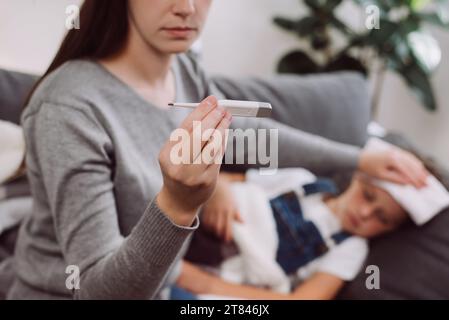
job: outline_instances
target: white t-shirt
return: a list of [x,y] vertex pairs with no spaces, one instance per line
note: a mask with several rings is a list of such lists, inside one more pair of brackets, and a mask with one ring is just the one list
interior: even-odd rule
[[[272,199],[286,192],[295,191],[300,198],[301,207],[303,212],[304,218],[313,222],[319,231],[323,239],[329,239],[336,233],[342,231],[341,225],[338,219],[323,201],[322,194],[317,194],[304,196],[302,186],[305,184],[315,182],[317,177],[305,169],[293,168],[287,169],[279,169],[275,175],[261,175],[258,170],[249,170],[246,175],[246,183],[257,185],[264,191],[268,199]],[[300,280],[304,280],[317,272],[325,272],[336,276],[343,280],[348,281],[353,280],[360,270],[368,253],[368,247],[366,239],[356,236],[352,236],[338,245],[332,246],[328,252],[298,269],[297,274]]]

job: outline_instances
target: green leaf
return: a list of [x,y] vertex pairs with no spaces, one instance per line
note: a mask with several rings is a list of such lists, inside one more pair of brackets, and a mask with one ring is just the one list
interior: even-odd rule
[[324,28],[324,26],[318,18],[314,16],[308,16],[296,21],[280,17],[275,17],[273,20],[274,23],[281,28],[287,31],[295,32],[298,36],[303,37],[312,35],[316,30],[318,28]]
[[406,66],[401,66],[395,70],[399,73],[421,102],[429,111],[436,111],[437,107],[431,83],[428,76],[417,63],[412,63]]
[[313,34],[317,28],[322,27],[322,25],[320,21],[317,17],[313,16],[309,16],[303,18],[297,22],[296,27],[296,32],[301,36],[307,36]]
[[388,54],[396,58],[394,59],[398,60],[401,65],[404,65],[409,64],[412,58],[412,53],[408,43],[406,39],[399,35],[395,35],[390,39],[392,40],[388,43],[392,48],[392,50]]
[[445,14],[443,11],[439,11],[435,13],[415,13],[415,14],[418,18],[424,22],[435,25],[436,26],[449,29],[449,14],[446,9]]
[[280,17],[275,17],[273,20],[274,23],[282,29],[283,29],[287,31],[295,31],[297,22],[292,20]]
[[341,21],[332,14],[330,17],[329,22],[332,25],[337,29],[344,33],[345,34],[351,34],[352,32],[350,28],[348,27]]
[[431,1],[429,0],[408,0],[409,4],[412,9],[412,10],[416,11],[421,9],[425,6]]
[[360,72],[365,76],[367,76],[367,68],[363,65],[361,61],[351,56],[346,52],[342,52],[333,59],[324,67],[323,71],[327,72],[344,71],[348,71],[348,70]]
[[419,29],[420,25],[420,19],[416,16],[412,14],[407,17],[399,22],[399,27],[398,31],[405,37],[411,32],[413,32]]
[[363,47],[367,45],[367,35],[365,34],[358,34],[360,35],[355,35],[349,38],[348,43],[348,44],[345,50],[347,51],[348,50],[351,48],[356,47]]
[[430,74],[435,71],[439,64],[440,64],[442,55],[440,47],[437,41],[433,36],[425,32],[421,31],[416,31],[411,33],[407,37],[407,43],[410,49],[411,53],[414,57],[424,72]]
[[375,0],[354,0],[355,3],[365,8],[370,5],[374,5],[378,7],[381,13],[385,14],[386,13],[390,10],[390,6],[383,1]]
[[335,8],[341,4],[342,0],[327,0],[325,6],[328,12],[332,12]]
[[377,48],[380,53],[383,53],[391,51],[392,41],[393,37],[400,27],[397,23],[381,18],[380,21],[380,29],[373,29],[363,36],[365,37],[364,41],[367,45],[371,45]]
[[317,0],[304,0],[304,3],[310,8],[314,10],[318,10],[322,8],[323,6],[323,1]]

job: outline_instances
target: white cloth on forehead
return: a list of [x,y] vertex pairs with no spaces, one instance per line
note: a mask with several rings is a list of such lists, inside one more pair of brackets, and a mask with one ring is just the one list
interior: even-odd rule
[[[408,213],[413,221],[418,225],[423,225],[444,209],[449,207],[449,193],[443,185],[433,176],[429,175],[426,186],[419,189],[411,185],[402,185],[378,179],[372,179],[374,184],[388,192]],[[376,138],[372,138],[367,143],[366,148],[372,150],[384,150],[395,147],[394,146],[386,142]]]

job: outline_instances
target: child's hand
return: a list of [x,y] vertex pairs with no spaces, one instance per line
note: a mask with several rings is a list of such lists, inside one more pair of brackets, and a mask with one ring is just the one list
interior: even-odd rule
[[217,183],[215,191],[209,200],[203,204],[201,218],[203,223],[208,230],[212,232],[220,238],[228,242],[232,240],[232,224],[234,221],[243,222],[231,190],[230,182],[226,179],[219,179]]

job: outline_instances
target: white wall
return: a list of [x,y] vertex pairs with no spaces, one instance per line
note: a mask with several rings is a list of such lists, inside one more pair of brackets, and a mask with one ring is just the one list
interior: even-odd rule
[[426,112],[411,92],[402,82],[397,75],[390,73],[386,78],[379,117],[379,122],[383,124],[386,128],[397,130],[404,133],[419,146],[427,150],[441,161],[449,168],[449,60],[449,32],[444,33],[440,30],[433,30],[439,42],[443,52],[443,56],[442,61],[432,78],[432,83],[439,108],[437,112],[433,113]]
[[67,6],[71,4],[79,4],[81,0],[0,0],[0,67],[27,72],[33,72],[39,74],[43,72],[51,61],[66,30],[65,23],[67,16],[65,12]]
[[[252,75],[263,76],[273,74],[276,63],[283,54],[298,45],[299,41],[296,37],[283,32],[272,24],[272,16],[279,15],[295,17],[303,12],[298,0],[213,0],[212,9],[202,42],[204,64],[210,72],[234,76]],[[30,72],[40,73],[44,71],[54,54],[65,31],[65,7],[70,4],[78,4],[82,0],[0,0],[0,67]],[[449,81],[449,61],[445,58],[449,52],[449,33],[435,31],[436,35],[442,46],[443,52],[443,61],[433,80],[440,109],[437,113],[431,114],[425,111],[407,89],[395,75],[387,76],[378,120],[389,129],[395,129],[405,134],[442,161],[449,162],[449,147],[446,141],[449,137],[449,92],[446,88]],[[340,12],[349,24],[356,25],[362,21],[362,17],[349,5],[345,5]]]

